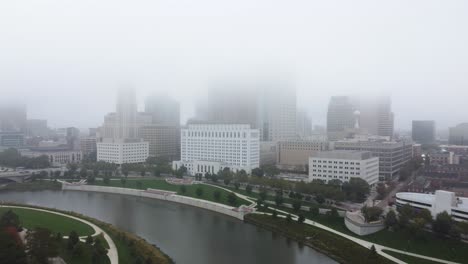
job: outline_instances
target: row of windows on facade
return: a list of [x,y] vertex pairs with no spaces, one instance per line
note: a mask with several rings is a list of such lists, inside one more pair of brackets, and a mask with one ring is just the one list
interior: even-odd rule
[[343,164],[348,165],[346,164],[355,165],[360,165],[360,162],[349,162],[335,161],[317,160],[313,160],[313,162],[317,163],[321,163],[338,164]]
[[[336,176],[328,175],[328,178],[342,179],[349,180],[349,177],[345,176]],[[327,175],[315,174],[313,174],[313,177],[322,177],[327,178]]]
[[[333,173],[338,174],[336,173],[343,174],[359,175],[360,175],[360,172],[353,172],[343,171],[345,172],[341,171],[336,171],[328,170],[328,174],[329,173]],[[326,173],[327,171],[327,170],[323,170],[323,171],[319,169],[320,170],[314,169],[313,168],[313,172],[322,172]]]
[[183,136],[196,137],[211,137],[230,138],[241,138],[241,136],[246,139],[247,133],[245,132],[227,132],[207,131],[183,131]]
[[[360,170],[360,167],[350,167],[334,166],[328,166],[328,168],[340,169],[344,169],[342,168],[347,169],[356,170]],[[312,167],[318,168],[322,168],[322,165],[313,165]],[[327,168],[327,166],[325,165],[323,165],[323,168]]]

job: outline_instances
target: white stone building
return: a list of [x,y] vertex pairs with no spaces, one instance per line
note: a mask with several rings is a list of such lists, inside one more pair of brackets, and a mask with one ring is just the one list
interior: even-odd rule
[[54,166],[62,166],[71,163],[80,163],[82,159],[82,152],[80,151],[66,149],[54,148],[47,149],[43,148],[44,149],[36,148],[38,149],[24,150],[20,151],[22,156],[30,157],[34,157],[47,156],[51,165]]
[[101,142],[97,143],[97,161],[104,161],[121,165],[125,163],[140,163],[145,162],[149,155],[149,143],[145,142],[140,139],[103,139]]
[[377,183],[379,179],[379,157],[372,157],[371,152],[363,151],[324,151],[322,152],[318,152],[312,155],[309,159],[309,180],[322,180],[328,183],[331,180],[339,180],[343,182],[347,182],[352,178],[360,178],[366,181],[369,185],[373,185]]
[[173,169],[179,169],[182,165],[186,167],[190,175],[203,174],[207,172],[213,174],[227,167],[234,171],[244,170],[249,174],[253,168],[259,167],[259,131],[256,129],[251,129],[250,125],[240,124],[192,124],[181,130],[181,161],[173,161]]

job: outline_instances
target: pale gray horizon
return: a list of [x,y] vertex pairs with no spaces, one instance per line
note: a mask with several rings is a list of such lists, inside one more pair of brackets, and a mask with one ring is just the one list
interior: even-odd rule
[[131,85],[137,90],[140,110],[145,96],[155,93],[169,94],[180,102],[183,123],[194,114],[194,104],[215,81],[232,76],[254,76],[285,75],[297,90],[298,107],[306,109],[315,124],[324,125],[329,97],[335,95],[379,93],[392,95],[396,129],[409,129],[413,120],[435,119],[438,130],[468,121],[466,101],[468,97],[468,1],[437,1],[431,0],[397,1],[306,1],[242,0],[236,1],[202,0],[158,1],[62,0],[24,1],[18,0],[0,2],[0,101],[18,101],[28,105],[28,118],[47,119],[51,127],[75,126],[80,128],[101,126],[105,114],[115,110],[116,89],[124,85]]

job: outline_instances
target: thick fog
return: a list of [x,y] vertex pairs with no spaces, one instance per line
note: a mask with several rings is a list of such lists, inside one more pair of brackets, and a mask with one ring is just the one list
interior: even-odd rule
[[0,101],[22,101],[28,105],[28,117],[48,119],[51,126],[95,127],[101,124],[105,114],[115,109],[116,89],[124,85],[134,86],[142,109],[144,97],[153,93],[164,93],[172,96],[181,102],[182,122],[193,115],[196,100],[215,84],[233,78],[266,78],[273,76],[285,79],[297,90],[298,106],[304,108],[310,113],[314,124],[324,124],[329,97],[333,95],[351,94],[384,93],[392,96],[396,128],[409,128],[412,119],[435,119],[439,129],[468,120],[467,100],[468,92],[468,2],[464,0],[339,1],[253,0],[224,1],[220,0],[146,0],[125,1],[111,0],[53,0],[29,1],[16,0],[0,2]]

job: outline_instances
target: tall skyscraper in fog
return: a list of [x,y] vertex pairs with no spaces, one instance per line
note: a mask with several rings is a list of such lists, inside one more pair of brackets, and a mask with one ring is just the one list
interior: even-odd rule
[[168,96],[161,96],[153,95],[146,98],[145,103],[145,112],[151,115],[153,124],[165,125],[178,126],[180,125],[180,106],[179,102]]
[[328,107],[327,118],[327,133],[330,140],[342,139],[345,135],[346,128],[347,129],[353,128],[354,124],[354,117],[353,115],[354,109],[349,97],[345,96],[332,96],[329,103]]
[[222,124],[248,124],[254,129],[259,129],[260,133],[260,139],[263,141],[276,141],[286,139],[291,139],[296,137],[296,96],[295,89],[291,88],[288,83],[276,82],[258,82],[254,83],[234,83],[219,85],[213,88],[209,91],[206,100],[198,103],[196,117],[197,121]]
[[306,111],[304,110],[298,110],[296,116],[296,133],[299,138],[307,138],[311,136],[312,134],[312,121],[310,117]]
[[354,108],[360,112],[360,128],[366,130],[369,134],[374,135],[388,137],[393,137],[394,125],[394,115],[392,111],[391,104],[391,98],[388,96],[364,96],[362,97],[353,97],[352,101]]
[[25,105],[20,104],[6,103],[2,102],[0,105],[0,131],[7,132],[16,132],[27,133],[27,116],[26,109]]
[[450,126],[449,131],[449,144],[456,145],[468,145],[468,123],[463,123],[451,128]]
[[412,121],[412,137],[413,141],[414,141],[421,144],[430,144],[435,142],[435,122],[432,120],[416,120]]
[[117,125],[116,138],[137,138],[137,113],[138,113],[135,90],[131,89],[120,89],[118,93],[116,108],[116,115],[118,126]]

